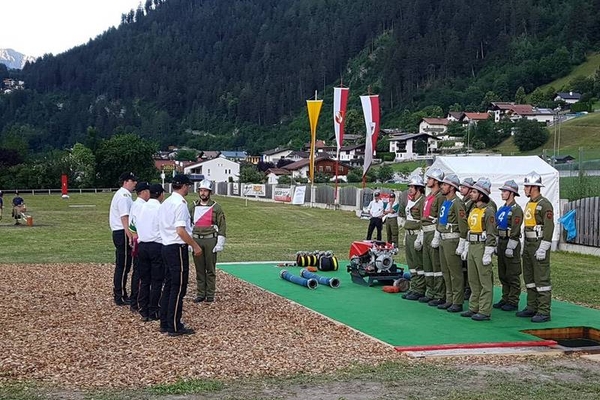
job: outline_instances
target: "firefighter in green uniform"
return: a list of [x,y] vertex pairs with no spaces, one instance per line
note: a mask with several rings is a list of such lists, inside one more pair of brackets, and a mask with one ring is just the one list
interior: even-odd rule
[[469,232],[467,236],[468,241],[463,252],[463,258],[467,257],[469,279],[472,292],[469,303],[469,309],[460,315],[464,317],[469,317],[476,321],[483,321],[490,320],[493,298],[493,275],[492,256],[495,251],[497,239],[497,229],[495,219],[495,212],[489,204],[489,197],[491,189],[491,184],[488,178],[480,178],[473,186],[471,193],[471,198],[475,203],[468,217]]
[[212,182],[205,179],[200,182],[197,190],[199,195],[199,199],[195,200],[191,205],[190,215],[192,216],[193,228],[193,238],[200,246],[203,253],[199,256],[194,256],[194,262],[196,270],[197,288],[197,296],[193,301],[197,303],[205,301],[209,303],[215,301],[216,281],[216,269],[217,253],[223,251],[226,239],[226,226],[225,215],[220,205],[211,199],[212,187]]
[[546,322],[551,320],[551,289],[550,266],[550,256],[551,242],[554,229],[554,220],[553,207],[550,201],[541,195],[542,177],[534,171],[524,177],[524,193],[529,199],[524,212],[524,229],[525,239],[523,253],[523,276],[527,292],[527,307],[515,314],[519,317],[530,317],[532,322]]
[[515,202],[515,197],[519,196],[517,183],[513,180],[509,180],[500,188],[505,204],[499,208],[496,214],[496,218],[498,230],[498,276],[502,286],[502,298],[492,307],[506,311],[513,311],[518,310],[518,305],[521,289],[520,279],[521,271],[521,244],[520,240],[521,236],[521,227],[523,220],[523,209]]
[[[465,214],[468,216],[474,204],[474,203],[471,199],[470,193],[474,183],[475,183],[472,178],[468,177],[463,180],[460,185],[460,191],[465,208]],[[468,273],[467,264],[466,260],[462,260],[462,264],[463,276],[465,288],[464,295],[465,299],[470,299],[471,291],[468,280]]]
[[405,247],[406,261],[409,267],[411,275],[410,286],[408,293],[402,295],[402,298],[409,300],[418,300],[425,296],[426,285],[425,280],[425,273],[423,269],[423,256],[422,252],[423,244],[423,235],[421,229],[421,214],[423,201],[424,201],[425,186],[422,176],[416,175],[409,178],[407,202],[404,210],[400,210],[400,215],[405,220],[404,224],[405,234]]
[[418,300],[431,306],[437,306],[445,303],[445,288],[440,263],[439,251],[440,235],[436,228],[436,224],[440,208],[445,198],[441,193],[440,186],[445,174],[438,168],[430,168],[425,175],[427,179],[426,184],[431,191],[426,197],[423,203],[423,208],[421,212],[422,226],[423,242],[423,267],[425,272],[426,288],[425,295]]
[[445,176],[441,186],[441,192],[445,197],[440,210],[437,225],[437,229],[440,233],[441,238],[440,245],[440,255],[441,267],[446,290],[446,303],[438,305],[438,309],[445,309],[449,312],[455,313],[463,311],[464,295],[464,280],[461,257],[464,250],[468,228],[463,201],[455,194],[459,189],[460,181],[456,174],[450,174]]
[[384,208],[385,227],[386,233],[386,238],[388,243],[393,243],[397,247],[399,246],[398,237],[399,228],[398,225],[398,216],[399,204],[396,200],[396,195],[392,192],[389,196],[388,202]]

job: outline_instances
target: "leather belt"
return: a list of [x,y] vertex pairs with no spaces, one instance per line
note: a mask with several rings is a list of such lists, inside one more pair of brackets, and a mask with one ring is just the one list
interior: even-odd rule
[[456,232],[451,232],[449,233],[441,233],[441,239],[445,240],[449,239],[453,239],[460,238],[460,233]]
[[192,237],[198,239],[215,238],[217,237],[217,235],[216,233],[212,233],[212,234],[203,235],[195,234],[191,235],[194,236]]
[[416,235],[418,234],[420,230],[417,229],[417,230],[406,229],[405,232],[411,235]]
[[531,239],[535,240],[540,239],[543,237],[543,232],[538,233],[534,231],[525,231],[525,238],[527,239]]
[[436,226],[432,224],[433,225],[426,225],[422,226],[423,233],[424,232],[429,232],[434,231],[436,230]]

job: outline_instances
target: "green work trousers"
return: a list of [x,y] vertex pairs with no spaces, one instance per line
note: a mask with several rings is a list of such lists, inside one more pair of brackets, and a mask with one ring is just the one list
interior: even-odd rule
[[217,237],[211,238],[194,239],[202,249],[202,255],[193,257],[196,271],[197,290],[197,294],[199,297],[214,298],[216,289],[216,268],[217,254],[212,252],[217,242]]
[[440,242],[440,254],[441,268],[445,285],[446,301],[450,303],[462,306],[464,302],[464,281],[461,256],[456,254],[456,249],[459,242],[459,238],[454,239],[442,239]]
[[425,277],[427,289],[426,296],[435,299],[445,299],[445,287],[442,273],[440,263],[439,248],[432,248],[431,243],[434,236],[434,231],[424,232],[423,247],[423,268],[425,272]]
[[493,264],[483,265],[482,258],[484,254],[485,244],[481,242],[471,242],[469,246],[468,259],[468,272],[469,282],[472,293],[469,302],[469,310],[473,312],[491,316],[493,297]]
[[535,253],[539,247],[541,240],[537,240],[525,239],[525,244],[523,252],[523,276],[527,292],[527,309],[543,315],[550,315],[551,307],[551,288],[550,265],[550,250],[546,251],[546,256],[544,260],[538,261],[535,256]]
[[399,247],[398,237],[399,237],[398,221],[398,217],[386,217],[385,225],[386,233],[386,238],[388,243],[393,243],[397,247]]
[[522,269],[521,268],[521,246],[520,242],[513,251],[514,256],[512,258],[506,257],[505,252],[509,241],[508,238],[498,238],[498,276],[502,286],[502,301],[511,305],[518,306],[521,290],[521,282],[520,277]]
[[406,259],[411,275],[410,287],[409,291],[420,295],[424,297],[426,289],[425,274],[423,268],[423,254],[422,250],[417,251],[414,247],[414,243],[417,237],[417,234],[411,234],[406,231],[405,234],[405,249]]

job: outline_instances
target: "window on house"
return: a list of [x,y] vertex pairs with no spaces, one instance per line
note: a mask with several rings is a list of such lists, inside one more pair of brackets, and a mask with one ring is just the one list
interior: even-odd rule
[[325,167],[325,171],[328,172],[332,172],[332,167],[328,165]]

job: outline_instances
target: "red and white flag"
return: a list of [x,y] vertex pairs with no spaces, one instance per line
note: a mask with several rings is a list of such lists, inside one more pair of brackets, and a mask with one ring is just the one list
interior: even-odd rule
[[366,127],[366,133],[365,150],[363,170],[363,177],[365,176],[372,163],[375,152],[378,135],[380,128],[380,116],[379,99],[378,95],[369,95],[367,96],[360,96]]
[[334,97],[333,112],[334,128],[337,146],[338,158],[339,156],[339,151],[343,144],[344,129],[345,123],[345,119],[347,104],[349,93],[349,89],[340,87],[334,87]]
[[212,225],[213,206],[200,206],[195,206],[194,213],[194,226],[199,227],[208,227]]

